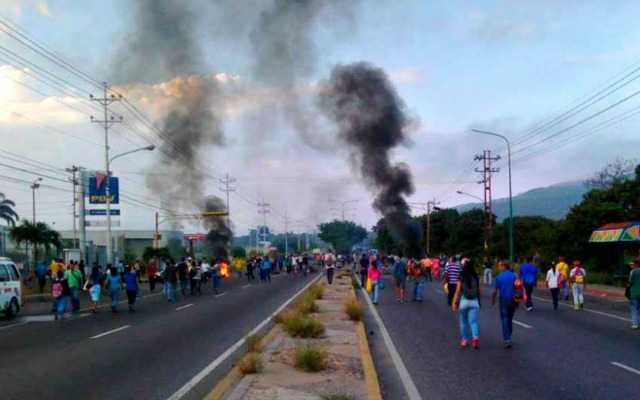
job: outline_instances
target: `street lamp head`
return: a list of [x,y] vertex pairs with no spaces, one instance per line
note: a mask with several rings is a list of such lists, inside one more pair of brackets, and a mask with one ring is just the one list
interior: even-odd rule
[[150,145],[146,147],[143,149],[147,151],[151,151],[155,150],[155,145]]

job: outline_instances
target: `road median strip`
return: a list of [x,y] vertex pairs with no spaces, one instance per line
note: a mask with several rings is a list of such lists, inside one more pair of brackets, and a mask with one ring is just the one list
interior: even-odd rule
[[[336,276],[333,285],[313,285],[275,318],[278,323],[261,342],[261,369],[256,373],[243,374],[238,365],[222,380],[205,400],[233,400],[247,398],[339,398],[381,400],[382,396],[363,322],[347,314],[349,301],[355,298],[350,274]],[[308,326],[320,325],[323,330],[308,329],[306,321],[316,321]]]

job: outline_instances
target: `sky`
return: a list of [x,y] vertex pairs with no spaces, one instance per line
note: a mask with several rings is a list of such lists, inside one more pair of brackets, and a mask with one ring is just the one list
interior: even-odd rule
[[[364,185],[346,150],[327,127],[302,135],[281,111],[297,100],[306,101],[305,113],[314,114],[313,97],[334,66],[364,60],[385,69],[412,119],[409,142],[393,151],[392,160],[409,164],[414,177],[415,193],[407,201],[420,204],[434,199],[447,208],[474,200],[455,191],[483,196],[473,157],[486,149],[502,158],[495,164],[501,170],[493,176],[494,198],[508,196],[507,153],[501,139],[470,132],[477,128],[503,134],[512,141],[514,195],[537,187],[584,179],[615,158],[634,158],[640,145],[633,109],[640,106],[640,83],[633,71],[640,66],[640,33],[636,16],[640,14],[640,3],[632,1],[481,1],[355,0],[338,15],[323,15],[309,28],[307,68],[295,81],[297,97],[281,87],[260,80],[261,67],[251,49],[251,28],[272,0],[240,1],[190,1],[192,24],[202,61],[173,76],[150,61],[140,75],[127,74],[128,48],[136,24],[132,1],[72,1],[0,0],[0,18],[99,81],[108,81],[155,124],[162,120],[168,103],[178,98],[172,90],[188,81],[189,75],[205,76],[220,85],[219,114],[225,138],[223,146],[202,146],[198,165],[207,172],[202,191],[224,197],[219,179],[227,174],[235,179],[229,201],[235,234],[242,234],[263,221],[256,204],[263,200],[271,205],[265,221],[276,231],[284,232],[286,212],[289,231],[311,230],[318,223],[331,220],[335,213],[327,199],[350,200],[357,210],[346,214],[356,222],[371,228],[380,217],[371,206],[375,194]],[[88,95],[100,96],[99,89],[0,30],[0,164],[0,192],[16,202],[19,215],[31,219],[33,171],[45,175],[36,193],[37,219],[66,230],[72,226],[72,187],[61,170],[76,165],[92,170],[104,170],[104,133],[89,117],[101,117]],[[158,171],[159,151],[120,157],[112,167],[130,204],[121,204],[120,229],[153,229],[154,210],[167,208],[161,194],[147,187],[147,177]],[[151,130],[116,101],[110,108],[127,123],[115,124],[109,136],[111,156],[160,141]],[[196,224],[185,222],[184,231],[203,231]],[[630,75],[608,91],[599,93],[626,75]],[[175,212],[196,212],[182,204]],[[162,185],[173,186],[175,177],[162,180]]]

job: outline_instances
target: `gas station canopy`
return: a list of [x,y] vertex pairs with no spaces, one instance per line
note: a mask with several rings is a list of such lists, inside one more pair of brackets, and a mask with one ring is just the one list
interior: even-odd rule
[[621,222],[617,223],[611,223],[604,225],[593,231],[589,240],[591,242],[601,243],[624,242],[640,242],[640,222]]

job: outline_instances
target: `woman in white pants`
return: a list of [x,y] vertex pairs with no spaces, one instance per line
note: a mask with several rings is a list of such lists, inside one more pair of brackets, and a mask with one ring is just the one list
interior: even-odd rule
[[574,309],[578,310],[584,307],[584,291],[586,284],[586,271],[580,265],[580,261],[576,260],[573,263],[573,267],[570,272],[570,281],[572,284],[572,289],[574,301]]

